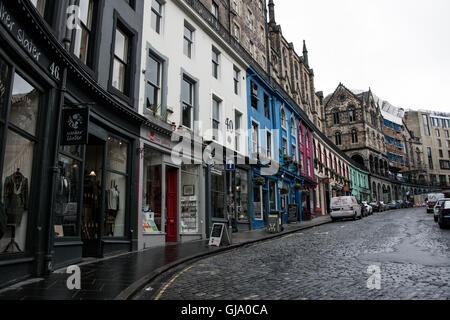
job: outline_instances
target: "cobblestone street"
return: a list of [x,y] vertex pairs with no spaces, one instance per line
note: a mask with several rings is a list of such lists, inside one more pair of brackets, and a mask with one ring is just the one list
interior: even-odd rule
[[[249,300],[354,299],[370,300],[399,299],[450,299],[450,230],[441,230],[433,220],[433,215],[425,213],[425,208],[414,208],[376,213],[372,216],[356,221],[342,221],[313,228],[275,240],[246,247],[202,260],[192,265],[186,265],[146,286],[134,299],[152,299],[171,300],[175,299],[204,300],[214,299]],[[370,276],[367,268],[372,265],[378,265],[381,270],[381,289],[368,289],[367,282]]]

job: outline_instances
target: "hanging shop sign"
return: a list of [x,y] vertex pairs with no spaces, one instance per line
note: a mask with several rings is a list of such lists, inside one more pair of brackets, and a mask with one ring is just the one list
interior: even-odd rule
[[89,108],[78,108],[76,109],[64,109],[62,117],[62,130],[61,145],[83,145],[88,144],[89,113]]

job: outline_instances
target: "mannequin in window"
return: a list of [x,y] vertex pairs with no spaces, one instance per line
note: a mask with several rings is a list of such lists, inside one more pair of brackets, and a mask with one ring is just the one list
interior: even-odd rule
[[109,235],[114,236],[114,230],[115,220],[117,216],[120,206],[119,199],[120,193],[116,184],[115,180],[111,180],[111,188],[106,191],[106,210],[105,214],[106,218],[105,223],[105,233],[108,237]]
[[7,221],[7,225],[20,226],[24,212],[28,210],[28,179],[23,176],[19,168],[15,173],[5,179],[4,189],[5,191],[4,197],[7,216],[8,220]]

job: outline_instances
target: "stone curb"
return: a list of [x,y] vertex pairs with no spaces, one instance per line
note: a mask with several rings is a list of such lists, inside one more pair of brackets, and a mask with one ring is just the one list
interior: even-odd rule
[[140,290],[147,284],[164,273],[180,265],[202,259],[203,258],[216,255],[249,245],[274,239],[283,237],[283,236],[299,232],[299,231],[308,229],[333,222],[331,219],[332,218],[306,226],[301,226],[295,229],[271,235],[258,239],[248,241],[217,249],[209,252],[205,252],[180,259],[176,261],[161,267],[155,270],[148,275],[136,281],[120,293],[114,300],[128,300],[136,293]]

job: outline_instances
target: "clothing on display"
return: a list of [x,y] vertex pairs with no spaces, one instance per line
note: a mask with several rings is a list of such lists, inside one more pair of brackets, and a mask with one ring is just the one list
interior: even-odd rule
[[20,226],[24,212],[28,210],[28,179],[23,176],[19,168],[15,173],[5,179],[4,190],[4,195],[5,207],[7,215],[7,224],[9,225]]
[[118,187],[115,182],[115,180],[111,180],[111,188],[105,192],[106,194],[106,200],[105,223],[105,234],[108,236],[114,236],[114,228],[115,222],[120,206],[119,200],[120,196],[120,191],[119,193]]

